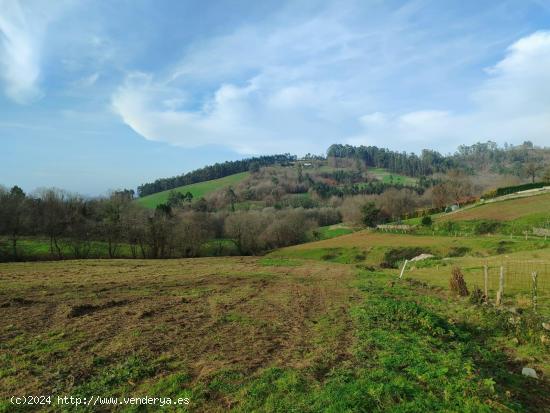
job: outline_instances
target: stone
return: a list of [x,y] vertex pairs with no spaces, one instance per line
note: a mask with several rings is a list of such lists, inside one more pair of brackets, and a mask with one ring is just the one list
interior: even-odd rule
[[525,367],[522,370],[522,375],[533,378],[538,379],[538,376],[535,370],[531,368]]
[[545,330],[550,331],[550,322],[544,322],[543,321],[542,326]]

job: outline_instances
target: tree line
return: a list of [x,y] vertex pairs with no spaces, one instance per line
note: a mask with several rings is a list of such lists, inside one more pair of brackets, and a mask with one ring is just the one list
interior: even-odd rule
[[167,178],[160,178],[151,183],[146,183],[138,186],[137,192],[140,197],[191,184],[220,178],[249,170],[256,171],[261,167],[279,164],[286,165],[296,160],[296,156],[288,154],[279,154],[255,157],[234,161],[228,161],[200,168],[188,173],[173,177]]
[[[192,257],[203,255],[256,254],[266,250],[304,242],[313,238],[315,227],[341,222],[341,216],[338,211],[330,208],[318,208],[314,210],[299,208],[282,209],[266,208],[260,211],[238,211],[214,210],[206,199],[191,203],[188,196],[173,197],[172,202],[159,205],[155,210],[147,209],[134,202],[134,194],[132,190],[115,191],[107,198],[89,199],[57,189],[44,189],[30,195],[25,194],[21,188],[15,186],[9,190],[0,188],[0,260],[87,258],[159,258]],[[21,243],[30,239],[46,244],[49,252],[32,256],[26,255]],[[208,252],[204,252],[205,244],[210,244]]]
[[470,174],[481,170],[499,174],[509,174],[525,178],[530,178],[533,183],[539,175],[544,174],[545,165],[550,159],[550,149],[537,147],[531,141],[526,141],[519,145],[510,145],[506,144],[502,147],[492,141],[480,142],[471,145],[460,145],[455,153],[451,155],[443,155],[437,151],[425,149],[419,154],[393,151],[385,148],[379,148],[375,146],[357,146],[337,144],[331,145],[326,153],[329,158],[347,158],[358,159],[364,162],[366,166],[384,168],[392,172],[414,177],[426,176],[439,172],[443,173],[454,169],[458,169]]

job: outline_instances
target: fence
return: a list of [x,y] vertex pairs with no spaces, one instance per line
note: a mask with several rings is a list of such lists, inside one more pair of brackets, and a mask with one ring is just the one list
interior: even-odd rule
[[470,291],[476,288],[481,289],[488,301],[498,305],[525,308],[533,308],[538,312],[550,315],[550,262],[546,260],[505,260],[477,259],[471,258],[461,262],[449,263],[451,265],[439,265],[435,267],[415,268],[413,263],[409,262],[405,271],[401,268],[401,273],[408,277],[423,280],[447,288],[451,272],[451,269],[455,264],[461,268]]

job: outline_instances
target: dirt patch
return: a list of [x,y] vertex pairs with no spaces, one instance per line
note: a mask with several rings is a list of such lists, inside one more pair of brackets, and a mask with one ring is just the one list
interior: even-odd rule
[[112,300],[104,304],[99,305],[85,304],[78,305],[71,307],[67,315],[68,318],[79,317],[98,311],[114,307],[125,305],[130,301],[126,300],[122,300],[118,301]]

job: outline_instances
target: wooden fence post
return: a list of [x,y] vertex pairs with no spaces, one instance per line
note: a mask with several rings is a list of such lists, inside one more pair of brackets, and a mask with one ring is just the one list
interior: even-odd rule
[[408,259],[406,259],[402,268],[399,278],[400,279],[402,278],[406,267],[408,262]]
[[485,302],[489,301],[488,300],[488,265],[485,265],[484,268],[484,288]]
[[500,306],[502,304],[504,285],[504,267],[502,266],[500,267],[499,284],[499,288],[497,292],[496,303],[497,306]]
[[532,275],[532,299],[533,309],[536,314],[537,308],[537,272],[533,272]]

